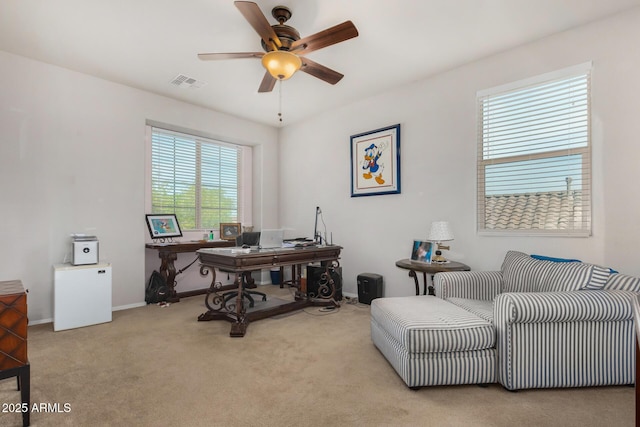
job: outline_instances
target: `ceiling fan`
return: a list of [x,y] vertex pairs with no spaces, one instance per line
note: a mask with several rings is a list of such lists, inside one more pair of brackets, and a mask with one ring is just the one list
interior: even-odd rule
[[352,21],[347,21],[312,35],[302,38],[296,29],[285,24],[293,14],[286,6],[277,6],[272,9],[272,15],[279,23],[271,26],[256,3],[247,1],[234,1],[235,5],[261,38],[261,42],[264,52],[216,53],[198,53],[198,58],[202,60],[214,60],[248,58],[261,58],[263,65],[267,70],[257,92],[268,92],[272,91],[277,80],[286,80],[299,70],[334,85],[341,80],[343,75],[304,56],[308,53],[358,36],[358,32]]

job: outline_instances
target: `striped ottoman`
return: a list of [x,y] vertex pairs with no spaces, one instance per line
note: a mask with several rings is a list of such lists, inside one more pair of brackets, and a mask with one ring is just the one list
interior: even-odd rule
[[371,304],[371,336],[373,342],[409,387],[414,388],[423,386],[462,384],[484,384],[496,382],[496,334],[494,326],[489,322],[455,305],[434,296],[410,296],[408,297],[391,297],[374,299]]

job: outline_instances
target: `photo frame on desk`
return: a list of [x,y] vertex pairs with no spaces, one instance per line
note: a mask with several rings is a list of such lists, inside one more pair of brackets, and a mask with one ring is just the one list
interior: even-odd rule
[[146,220],[149,232],[152,239],[160,239],[178,237],[182,237],[182,233],[177,218],[175,214],[146,214]]
[[225,240],[234,240],[242,233],[241,224],[239,223],[220,223],[220,239]]
[[411,261],[416,262],[427,263],[430,265],[434,247],[433,243],[428,241],[414,240],[413,242],[411,254]]
[[351,136],[351,197],[393,194],[401,194],[400,169],[400,123],[391,126]]

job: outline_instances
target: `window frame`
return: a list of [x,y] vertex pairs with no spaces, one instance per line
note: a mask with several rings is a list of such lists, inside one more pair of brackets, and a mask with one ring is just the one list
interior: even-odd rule
[[[478,91],[476,99],[477,116],[477,159],[476,192],[477,196],[476,205],[476,227],[478,235],[493,236],[522,236],[587,237],[591,236],[593,227],[592,218],[592,148],[591,125],[591,98],[592,92],[591,85],[592,61],[581,64],[484,90]],[[505,156],[495,156],[485,160],[484,121],[484,114],[483,103],[487,98],[503,96],[537,86],[541,87],[552,82],[578,77],[585,76],[587,89],[586,100],[586,147],[575,147]],[[567,157],[573,155],[581,155],[581,192],[582,198],[580,204],[582,217],[582,227],[576,228],[558,228],[554,229],[546,228],[487,228],[486,223],[487,197],[486,193],[487,187],[486,170],[487,166],[520,162]]]
[[[148,120],[146,124],[145,137],[145,149],[146,153],[145,170],[145,213],[152,213],[152,136],[155,127],[162,132],[179,135],[196,140],[203,140],[217,145],[236,148],[239,150],[238,183],[238,210],[236,223],[240,223],[244,226],[252,226],[252,146],[224,141],[220,138],[202,132],[159,123]],[[218,235],[220,225],[210,228],[203,227],[194,229],[186,228],[181,221],[184,236],[192,238],[201,237],[203,232],[214,231]],[[200,201],[196,198],[196,213],[197,221],[201,220],[201,208],[197,208]],[[198,170],[197,175],[201,175]]]

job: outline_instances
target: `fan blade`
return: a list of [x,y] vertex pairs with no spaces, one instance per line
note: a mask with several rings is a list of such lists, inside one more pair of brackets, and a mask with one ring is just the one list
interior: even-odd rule
[[259,88],[258,92],[260,93],[271,92],[275,86],[277,80],[267,71],[264,76]]
[[300,70],[333,85],[339,82],[344,76],[341,74],[331,69],[313,61],[306,58],[301,57],[303,64]]
[[346,21],[335,26],[307,37],[302,38],[292,43],[290,50],[297,54],[304,54],[353,38],[358,36],[358,32],[354,24],[350,21]]
[[265,54],[262,52],[241,52],[237,53],[202,53],[197,55],[200,60],[216,60],[231,59],[254,58],[260,58]]
[[262,39],[267,46],[272,47],[274,43],[276,46],[275,50],[279,49],[282,45],[280,40],[262,12],[256,3],[245,1],[235,1],[234,3],[241,13]]

